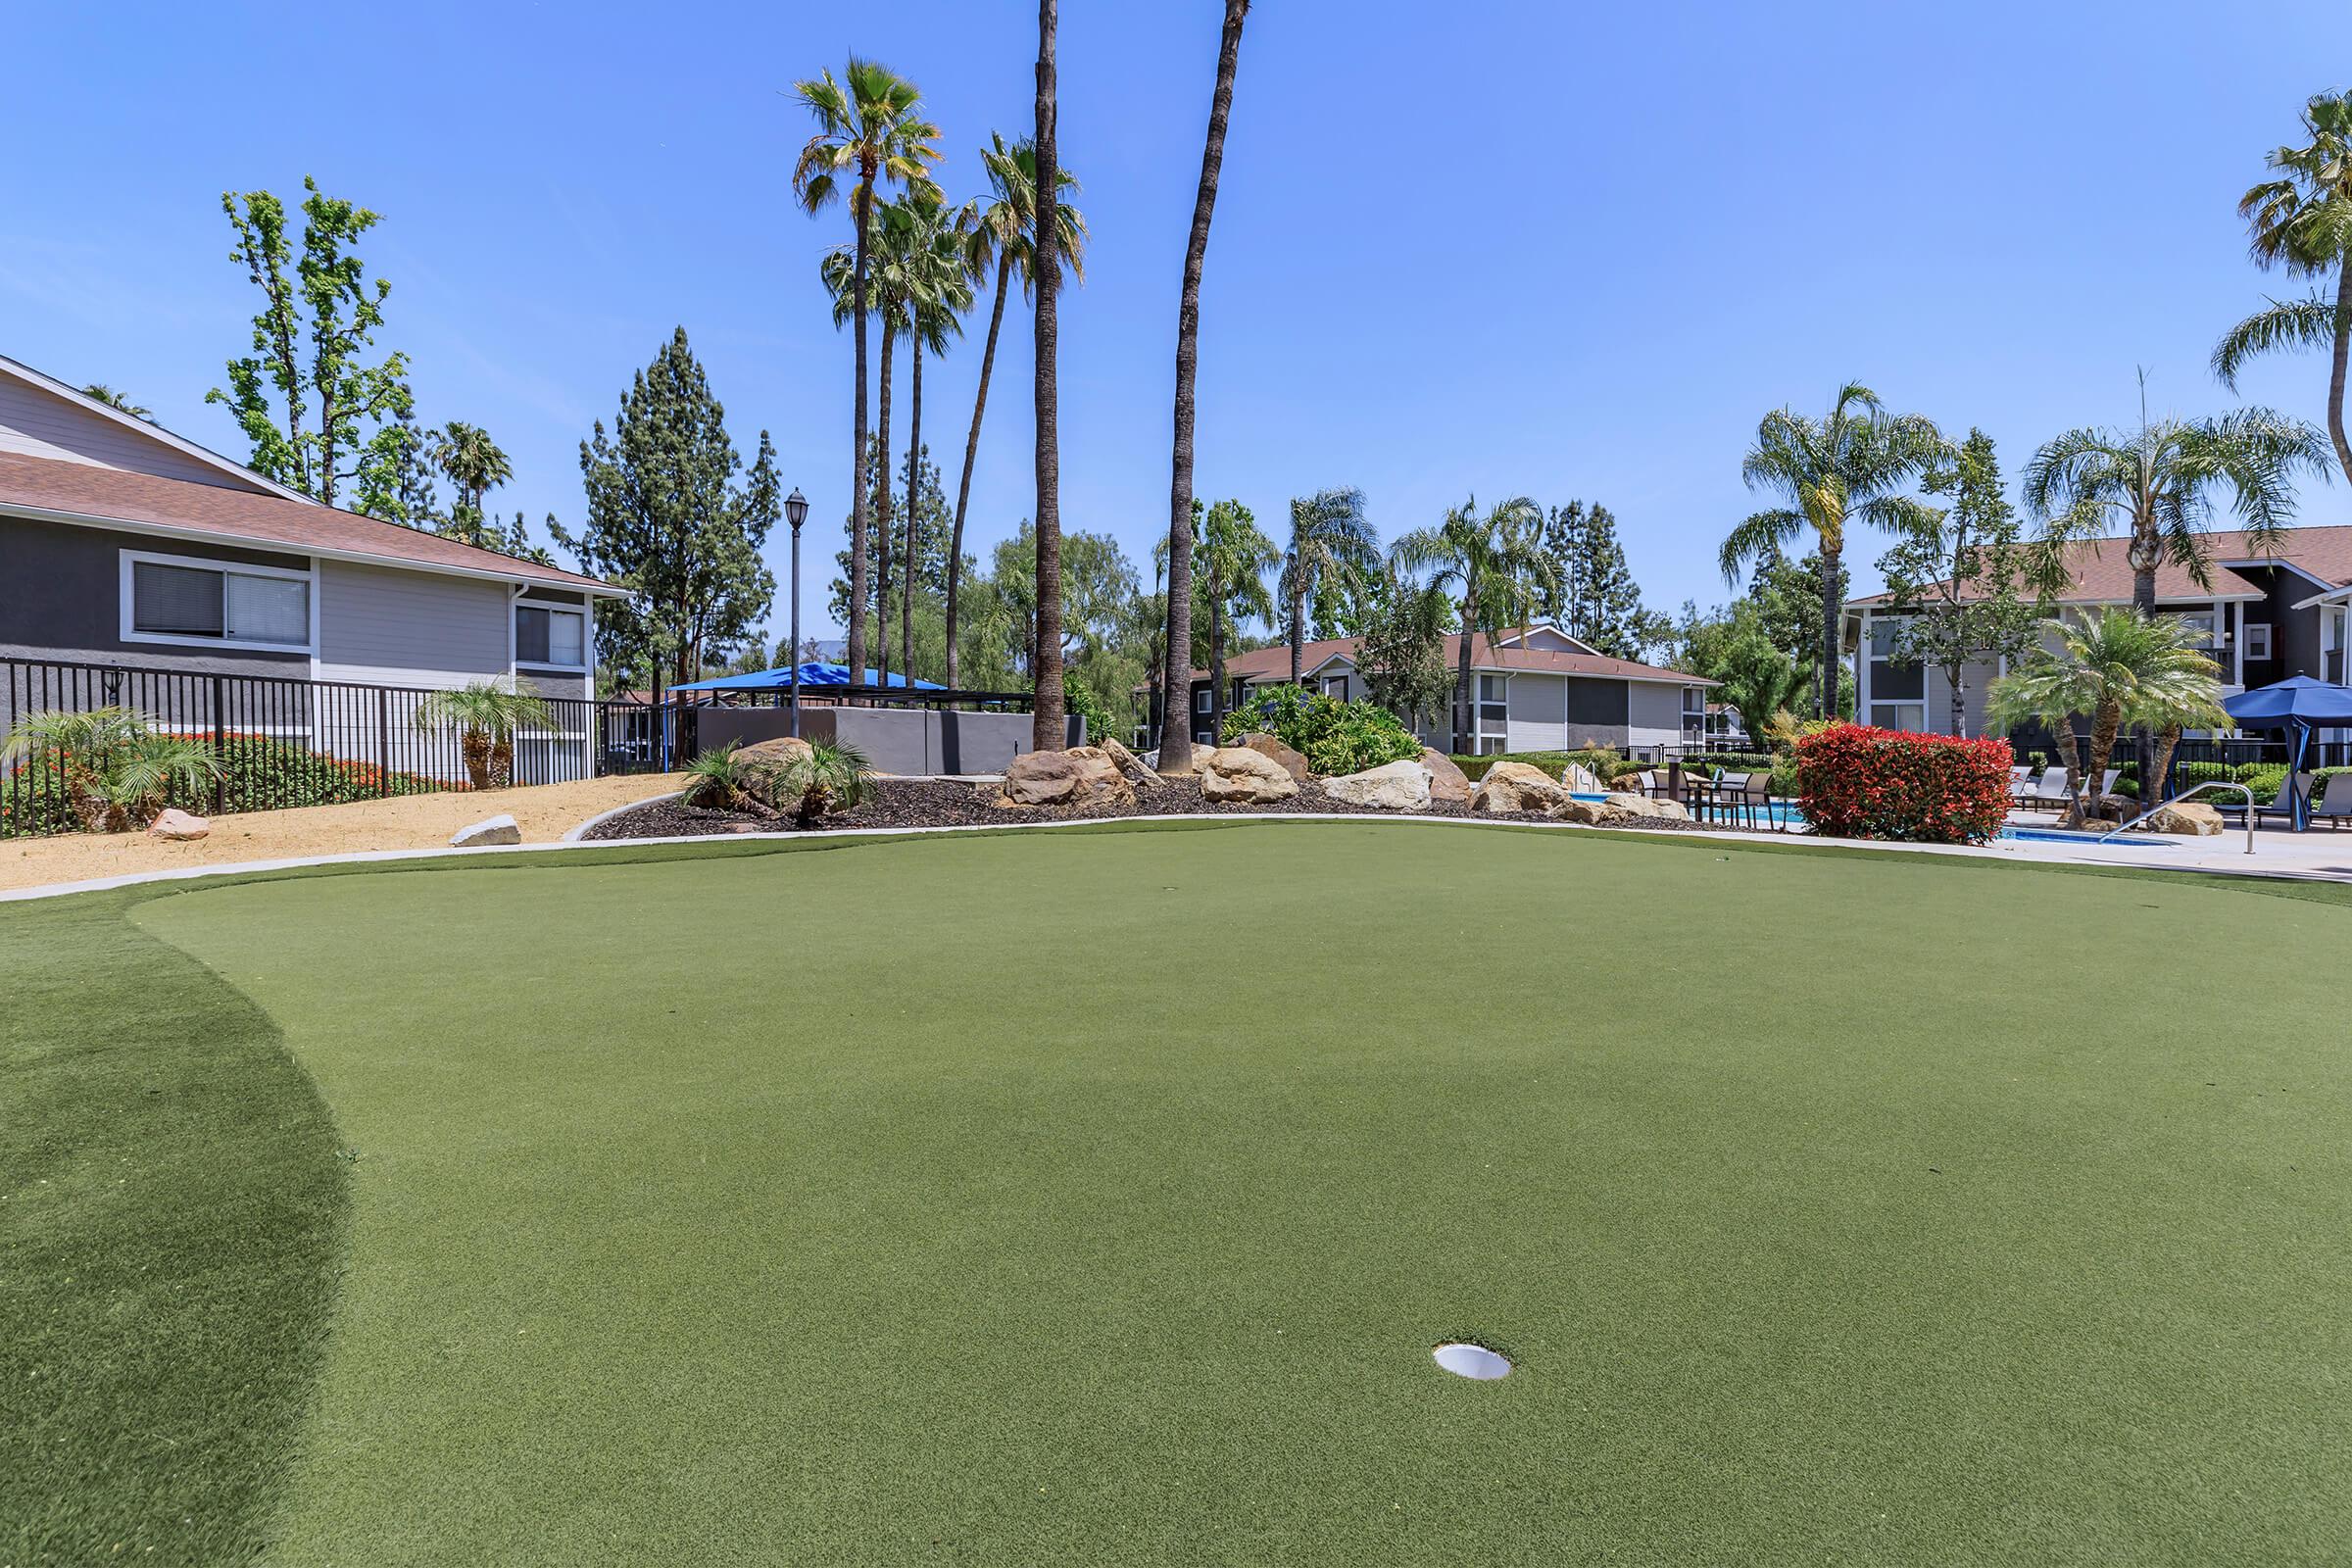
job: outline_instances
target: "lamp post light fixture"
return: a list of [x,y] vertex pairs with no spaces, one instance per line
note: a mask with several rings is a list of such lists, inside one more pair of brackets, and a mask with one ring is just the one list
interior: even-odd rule
[[801,736],[801,703],[800,698],[802,652],[800,620],[800,550],[802,529],[808,512],[808,503],[797,486],[782,505],[791,530],[791,564],[790,650],[790,732],[796,739]]

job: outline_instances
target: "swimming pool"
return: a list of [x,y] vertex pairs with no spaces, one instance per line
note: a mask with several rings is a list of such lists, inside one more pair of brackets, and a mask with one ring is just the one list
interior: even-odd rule
[[[2004,825],[1996,835],[1996,841],[2066,844],[2082,847],[2100,847],[2100,836],[2094,833],[2040,827]],[[1756,814],[1757,821],[1780,831],[1804,832],[1809,827],[1794,802],[1776,799]],[[2172,841],[2155,834],[2133,834],[2129,842],[2110,845],[2105,847],[2134,849],[2157,846],[2172,847]],[[1603,793],[1571,792],[1576,800],[1597,802],[1607,799]]]

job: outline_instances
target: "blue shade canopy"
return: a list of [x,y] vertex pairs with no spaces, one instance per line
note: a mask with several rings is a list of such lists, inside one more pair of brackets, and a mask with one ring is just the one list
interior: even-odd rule
[[2222,706],[2241,727],[2266,728],[2326,727],[2352,727],[2352,689],[2305,675],[2300,675],[2224,699]]
[[[793,682],[790,665],[751,673],[725,676],[670,687],[674,691],[769,691],[789,689]],[[800,685],[805,689],[815,687],[842,687],[850,684],[850,672],[845,663],[813,662],[800,664]],[[920,690],[947,690],[938,683],[916,680],[910,683],[905,675],[893,671],[887,678],[869,665],[865,673],[865,686],[911,687]]]

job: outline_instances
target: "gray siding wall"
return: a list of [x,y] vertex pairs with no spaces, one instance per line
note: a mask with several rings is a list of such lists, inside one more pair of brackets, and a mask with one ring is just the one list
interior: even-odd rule
[[[1973,738],[1985,735],[1985,706],[1989,685],[1998,675],[1997,667],[1990,662],[1974,662],[1963,666],[1962,710],[1966,735]],[[1948,672],[1940,666],[1930,666],[1925,670],[1928,728],[1932,733],[1951,734],[1951,697]]]
[[[1001,773],[1016,756],[1032,751],[1032,718],[1024,713],[803,707],[801,734],[806,738],[856,745],[878,772],[910,775]],[[696,744],[703,750],[718,749],[731,742],[751,744],[792,733],[789,708],[728,709],[710,708],[696,714]],[[1068,745],[1080,744],[1084,738],[1083,719],[1068,719]]]
[[246,482],[165,442],[10,375],[0,374],[0,451],[46,459],[72,461],[227,488],[267,493],[259,483]]
[[1675,685],[1644,681],[1628,682],[1630,743],[1636,745],[1677,744],[1682,740],[1682,687]]
[[326,561],[320,564],[320,679],[405,686],[457,687],[478,677],[504,674],[511,668],[511,591],[500,583]]
[[306,655],[237,648],[225,642],[217,650],[124,641],[121,636],[121,552],[132,550],[303,570],[310,558],[74,526],[13,516],[0,516],[0,656],[109,663],[136,662],[188,670],[306,677],[310,663]]

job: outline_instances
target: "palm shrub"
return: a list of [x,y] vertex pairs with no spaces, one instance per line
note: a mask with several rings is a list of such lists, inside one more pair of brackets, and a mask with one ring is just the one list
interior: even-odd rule
[[771,773],[771,799],[778,809],[790,813],[797,828],[811,828],[828,812],[853,808],[864,799],[868,783],[869,759],[858,748],[845,743],[816,741],[804,753],[796,752]]
[[727,811],[752,811],[763,805],[751,787],[754,769],[739,757],[738,744],[731,742],[721,749],[701,751],[681,769],[687,781],[681,798],[685,805],[701,808]]
[[46,710],[30,713],[13,725],[0,749],[0,763],[20,761],[54,778],[74,819],[87,831],[122,831],[153,819],[175,790],[191,795],[220,777],[220,761],[205,744],[190,738],[157,731],[141,712],[118,706],[79,711]]
[[[2058,646],[1995,681],[1988,692],[1989,723],[2003,730],[2037,719],[2056,736],[2062,760],[2072,770],[2076,755],[2073,714],[2087,714],[2091,725],[2088,748],[2078,779],[2095,785],[2107,766],[2120,731],[2126,721],[2146,715],[2178,729],[2180,723],[2228,723],[2219,709],[2219,667],[2195,646],[2202,636],[2176,617],[2147,617],[2131,609],[2113,608],[2082,620],[2062,618],[2044,622]],[[2067,820],[2077,825],[2099,805],[2078,791]]]
[[461,755],[471,787],[479,791],[504,786],[511,779],[514,736],[523,726],[554,730],[555,722],[545,700],[508,679],[489,678],[471,682],[459,689],[430,693],[417,704],[412,719],[416,730],[428,733],[454,728],[459,732]]

